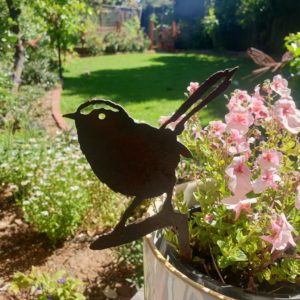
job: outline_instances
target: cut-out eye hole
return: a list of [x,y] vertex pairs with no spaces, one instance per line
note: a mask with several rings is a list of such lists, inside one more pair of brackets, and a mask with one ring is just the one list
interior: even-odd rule
[[100,113],[98,116],[98,117],[100,120],[104,120],[106,117],[107,116],[103,113]]

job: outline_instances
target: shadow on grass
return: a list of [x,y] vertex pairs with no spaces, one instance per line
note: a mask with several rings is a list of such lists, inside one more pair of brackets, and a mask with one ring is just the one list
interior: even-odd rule
[[[125,106],[129,104],[144,103],[148,101],[177,101],[184,100],[183,92],[191,80],[201,82],[218,70],[240,66],[240,69],[235,76],[233,83],[227,91],[226,95],[236,88],[247,89],[250,93],[256,84],[262,82],[267,78],[272,78],[273,74],[267,73],[260,77],[253,80],[245,79],[256,66],[248,59],[231,56],[204,55],[198,54],[189,54],[181,55],[164,55],[151,58],[149,62],[153,61],[153,66],[121,69],[106,69],[94,71],[88,74],[83,74],[78,77],[73,77],[66,75],[64,82],[65,95],[69,98],[65,100],[65,106],[71,109],[75,109],[79,103],[78,97],[85,100],[95,97],[101,97],[115,101]],[[213,101],[205,111],[205,115],[211,115],[215,117],[223,117],[226,110],[226,103],[223,96],[219,96],[219,101]],[[77,97],[76,102],[68,103],[73,95]],[[147,110],[147,103],[144,108]]]

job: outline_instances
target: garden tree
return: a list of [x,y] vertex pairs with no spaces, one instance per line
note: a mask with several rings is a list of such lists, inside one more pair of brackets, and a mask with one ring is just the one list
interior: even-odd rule
[[24,41],[20,30],[19,19],[21,12],[20,6],[20,2],[16,0],[6,0],[6,4],[7,6],[9,19],[7,19],[7,24],[10,25],[10,30],[13,34],[15,38],[14,64],[14,71],[13,78],[14,78],[12,91],[15,93],[18,91],[19,86],[21,82],[21,77],[24,65],[25,59],[25,50]]
[[50,39],[51,46],[55,48],[57,52],[59,77],[62,81],[62,54],[64,53],[76,43],[78,38],[78,33],[82,30],[84,15],[90,12],[90,8],[87,6],[86,1],[80,0],[35,0],[33,5],[38,14],[42,17],[46,25],[46,31]]

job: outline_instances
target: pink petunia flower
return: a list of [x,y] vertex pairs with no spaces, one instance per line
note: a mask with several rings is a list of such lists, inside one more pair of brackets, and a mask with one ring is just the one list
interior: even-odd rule
[[275,75],[272,82],[270,85],[271,89],[280,95],[284,97],[288,96],[289,97],[291,93],[291,91],[288,87],[288,83],[286,79],[282,78],[282,76],[280,75]]
[[261,175],[253,182],[253,189],[254,193],[260,193],[264,191],[268,188],[270,187],[276,190],[278,186],[278,184],[277,183],[281,181],[281,177],[277,174],[276,173],[277,170],[273,168],[269,169],[267,169],[263,171]]
[[224,146],[225,146],[229,155],[233,155],[243,153],[249,153],[250,155],[250,147],[249,143],[246,139],[239,131],[235,129],[231,129],[227,138],[225,138],[224,142]]
[[260,238],[265,241],[270,243],[273,245],[272,247],[271,254],[275,250],[284,250],[287,246],[289,244],[293,246],[297,246],[296,245],[292,236],[292,232],[293,228],[290,223],[286,220],[286,216],[282,212],[281,215],[274,221],[273,219],[271,222],[271,227],[272,235],[270,236],[261,236]]
[[300,209],[300,184],[297,188],[297,192],[295,204],[295,208]]
[[257,162],[260,167],[264,170],[272,168],[279,169],[282,158],[282,153],[275,150],[264,150],[258,157],[256,162]]
[[244,134],[248,132],[250,126],[253,124],[254,120],[252,114],[246,111],[244,112],[238,112],[232,111],[225,115],[225,120],[227,124],[227,130],[234,129],[238,130],[241,134]]
[[281,99],[274,103],[274,113],[275,119],[277,119],[282,126],[290,132],[294,134],[298,134],[300,131],[300,111],[297,109],[294,101],[290,99],[284,98]]
[[223,134],[226,129],[226,124],[221,121],[213,121],[209,122],[208,131],[209,129],[209,135],[210,135],[214,137],[219,137]]
[[[174,130],[177,124],[183,119],[185,115],[184,114],[180,116],[176,121],[169,124],[168,125],[167,127],[172,129],[173,130]],[[161,125],[168,121],[171,117],[172,116],[161,116],[159,119],[159,124]]]
[[248,93],[247,91],[241,90],[235,90],[231,97],[227,106],[227,107],[229,110],[230,111],[237,111],[241,112],[242,111],[249,111],[251,104],[251,97]]
[[209,213],[207,214],[206,214],[204,218],[205,222],[210,223],[215,219],[214,215]]
[[256,120],[257,119],[265,118],[269,117],[269,113],[268,108],[264,105],[264,101],[259,98],[255,97],[252,97],[251,111],[254,115]]
[[[226,205],[227,209],[235,210],[236,213],[235,220],[239,219],[241,212],[244,211],[248,213],[250,213],[251,209],[251,204],[257,202],[257,200],[256,198],[240,200],[236,203],[232,204],[226,204],[230,198],[225,198],[223,203]],[[237,200],[237,197],[236,198]]]
[[252,190],[251,179],[251,172],[247,165],[245,161],[245,158],[241,156],[237,156],[239,157],[234,157],[232,163],[227,167],[225,171],[229,178],[228,187],[233,194],[240,197],[245,195]]
[[200,127],[196,126],[195,125],[192,129],[192,134],[194,135],[195,139],[199,139],[201,137],[202,131]]
[[190,84],[187,88],[188,91],[190,96],[199,88],[199,83],[197,82],[190,82]]

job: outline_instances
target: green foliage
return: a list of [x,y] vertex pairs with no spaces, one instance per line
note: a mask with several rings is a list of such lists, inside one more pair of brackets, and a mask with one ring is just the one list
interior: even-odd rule
[[38,0],[34,2],[34,6],[37,12],[43,19],[45,23],[47,34],[49,35],[51,43],[56,47],[56,43],[60,43],[63,50],[65,50],[69,47],[73,45],[77,40],[77,35],[80,30],[82,25],[83,14],[89,12],[84,0],[66,0],[62,1],[52,0]]
[[71,136],[60,134],[52,141],[47,138],[31,138],[26,141],[24,137],[12,139],[8,145],[6,142],[2,149],[0,166],[1,170],[0,182],[4,185],[8,185],[15,184],[18,188],[17,203],[21,206],[26,220],[35,225],[38,231],[46,233],[51,240],[55,243],[65,239],[70,235],[74,233],[77,228],[83,221],[90,208],[93,208],[95,215],[101,214],[101,210],[110,210],[110,214],[104,217],[105,226],[115,222],[115,217],[118,217],[116,206],[120,212],[120,206],[116,205],[116,202],[108,203],[113,198],[108,196],[104,186],[95,178],[80,151],[76,140]]
[[89,53],[94,54],[106,53],[127,52],[141,52],[149,48],[150,42],[140,27],[140,23],[138,17],[135,17],[123,23],[121,29],[118,31],[114,31],[106,33],[99,33],[95,24],[88,20],[87,32],[85,35],[85,41],[86,47]]
[[27,130],[35,126],[39,126],[37,121],[33,120],[41,113],[40,109],[37,105],[44,92],[42,88],[38,87],[24,86],[21,87],[18,94],[12,94],[11,89],[13,85],[12,80],[12,67],[9,61],[1,60],[0,63],[0,129],[8,129],[14,132],[19,129],[22,128]]
[[293,34],[292,33],[285,37],[285,46],[287,49],[287,50],[292,52],[293,54],[293,60],[289,63],[296,74],[300,74],[300,32],[298,32]]
[[218,45],[216,35],[216,31],[218,30],[219,22],[215,15],[214,8],[215,7],[211,7],[210,6],[208,15],[204,17],[202,22],[204,27],[204,30],[212,41],[214,47],[217,47]]
[[144,279],[143,266],[143,242],[142,240],[138,240],[131,243],[120,246],[116,250],[117,257],[120,263],[124,262],[127,266],[129,266],[133,268],[133,273],[130,277],[130,278],[125,279],[129,282],[133,284],[139,289],[143,284]]
[[31,271],[28,275],[20,272],[15,273],[13,277],[12,283],[10,288],[12,292],[16,294],[23,293],[21,294],[27,298],[25,299],[52,300],[82,300],[86,299],[82,292],[82,288],[84,284],[81,280],[73,278],[68,275],[63,271],[59,271],[52,275],[46,273],[42,273],[38,271],[34,266]]

